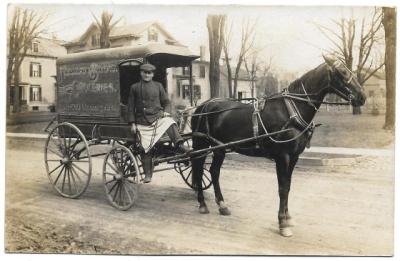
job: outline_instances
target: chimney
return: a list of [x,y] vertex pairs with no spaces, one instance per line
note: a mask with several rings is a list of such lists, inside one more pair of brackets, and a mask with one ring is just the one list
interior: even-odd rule
[[206,47],[203,45],[201,45],[200,48],[200,61],[205,61],[206,59],[205,60],[206,52]]

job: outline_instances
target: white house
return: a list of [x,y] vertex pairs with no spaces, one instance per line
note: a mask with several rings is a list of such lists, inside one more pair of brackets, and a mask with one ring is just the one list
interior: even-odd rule
[[[62,45],[64,42],[58,40],[39,37],[33,40],[32,45],[22,63],[19,71],[20,83],[20,99],[23,112],[24,111],[49,111],[55,102],[55,87],[56,61],[57,57],[66,54],[66,50]],[[12,90],[11,97],[13,94]]]
[[[146,44],[150,42],[172,45],[181,45],[161,24],[156,21],[148,21],[142,23],[119,26],[115,26],[110,33],[110,38],[111,48],[116,47]],[[100,49],[100,32],[95,23],[92,23],[81,36],[68,43],[64,44],[68,53],[73,53],[96,49]]]

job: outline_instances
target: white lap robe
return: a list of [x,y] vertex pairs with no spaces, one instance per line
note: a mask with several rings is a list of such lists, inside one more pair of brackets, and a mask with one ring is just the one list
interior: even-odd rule
[[[144,149],[146,154],[162,136],[166,131],[172,124],[176,124],[174,120],[170,117],[163,117],[154,122],[153,124],[149,125],[143,125],[137,124],[137,128],[141,139],[141,144]],[[153,137],[154,132],[154,128],[156,128],[156,132],[154,138]]]

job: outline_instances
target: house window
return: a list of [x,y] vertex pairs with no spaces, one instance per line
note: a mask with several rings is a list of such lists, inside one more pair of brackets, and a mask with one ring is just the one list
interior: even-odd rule
[[30,101],[41,101],[41,87],[39,86],[34,86],[34,85],[30,87]]
[[37,53],[38,51],[38,46],[39,46],[38,42],[33,42],[32,44],[32,48],[33,52]]
[[239,100],[242,99],[246,98],[246,92],[238,92],[238,98]]
[[99,46],[100,44],[100,35],[98,34],[93,34],[91,37],[91,45],[94,46]]
[[41,64],[39,63],[30,63],[30,77],[41,77]]
[[201,99],[201,86],[199,85],[194,85],[193,88],[194,95],[192,96],[194,96],[194,100],[196,100],[196,101]]
[[190,85],[183,85],[182,88],[182,98],[185,99],[190,99]]
[[205,66],[204,65],[200,65],[199,70],[200,68],[200,78],[205,78]]
[[182,67],[182,75],[190,75],[189,67]]
[[158,34],[155,28],[149,28],[148,33],[148,41],[153,41],[157,42],[158,40]]
[[370,90],[369,93],[369,97],[373,97],[375,93],[374,94],[374,90]]

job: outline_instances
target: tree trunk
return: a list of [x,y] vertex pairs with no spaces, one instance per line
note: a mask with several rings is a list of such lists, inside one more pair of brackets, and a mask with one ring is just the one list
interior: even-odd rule
[[386,112],[384,128],[393,130],[395,126],[395,87],[396,81],[395,77],[396,71],[396,12],[395,8],[383,7],[383,22],[385,33],[385,62],[386,84]]
[[19,86],[19,67],[16,67],[14,70],[14,79],[13,83],[14,87],[13,87],[14,92],[13,101],[13,113],[17,113],[20,112],[20,100],[19,95],[20,97]]
[[7,69],[6,92],[6,115],[9,116],[10,114],[11,99],[10,95],[12,82],[12,62],[9,61],[7,65]]
[[219,62],[221,54],[223,44],[224,40],[224,35],[223,30],[226,17],[222,15],[208,15],[207,20],[207,25],[209,36],[210,63],[209,82],[210,80],[210,98],[219,97],[220,93],[220,88],[219,84],[220,80],[220,71]]

